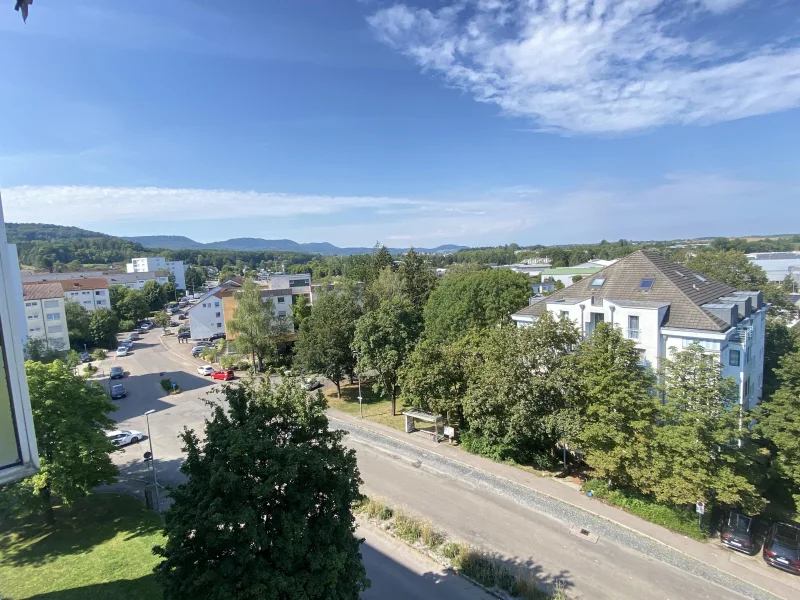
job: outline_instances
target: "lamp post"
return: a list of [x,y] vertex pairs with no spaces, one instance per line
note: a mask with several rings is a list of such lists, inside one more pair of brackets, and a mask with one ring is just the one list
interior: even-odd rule
[[149,415],[156,411],[152,409],[144,413],[147,423],[147,432],[150,449],[150,459],[153,475],[153,479],[155,491],[156,505],[156,509],[160,514],[160,503],[155,465],[153,452],[152,439],[150,431],[149,419]]
[[[360,414],[360,418],[363,419],[363,406],[362,402],[363,398],[362,399],[361,384],[360,373],[357,373],[358,379],[358,397]],[[358,351],[353,353],[357,362],[358,360]]]

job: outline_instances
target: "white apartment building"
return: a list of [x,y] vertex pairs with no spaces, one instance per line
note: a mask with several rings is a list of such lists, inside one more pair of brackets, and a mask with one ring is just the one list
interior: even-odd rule
[[23,298],[25,317],[27,328],[27,337],[33,339],[43,339],[49,348],[60,351],[69,349],[69,341],[65,309],[65,300],[61,283],[51,282],[48,283],[23,284]]
[[110,308],[110,299],[107,280],[103,278],[87,278],[85,279],[62,280],[58,282],[62,287],[65,300],[69,301],[73,301],[79,304],[88,311],[92,311],[96,308]]
[[192,306],[187,311],[189,318],[190,335],[192,339],[207,339],[216,334],[225,334],[226,332],[223,310],[222,295],[226,288],[218,287],[214,288],[205,294]]
[[519,327],[528,326],[547,310],[557,318],[573,320],[585,336],[590,336],[599,322],[609,322],[623,330],[626,337],[635,341],[642,364],[657,368],[662,358],[669,358],[673,349],[680,351],[696,341],[723,365],[723,376],[733,377],[738,384],[740,405],[747,411],[759,404],[762,396],[766,312],[769,305],[764,303],[761,292],[739,291],[732,287],[709,279],[676,263],[671,263],[655,252],[637,251],[616,263],[548,297],[532,298],[530,305],[511,316]]
[[306,296],[310,303],[313,303],[311,280],[310,272],[300,274],[269,274],[262,280],[260,276],[261,283],[271,290],[290,290],[293,297],[296,302],[296,297],[302,295]]
[[139,273],[156,272],[164,270],[175,277],[175,284],[177,289],[186,290],[185,275],[185,267],[183,261],[167,261],[162,257],[141,257],[132,259],[132,262],[126,264],[126,269],[128,273]]

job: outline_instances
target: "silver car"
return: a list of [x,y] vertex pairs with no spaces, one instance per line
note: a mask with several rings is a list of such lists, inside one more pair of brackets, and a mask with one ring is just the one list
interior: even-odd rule
[[106,435],[110,442],[116,446],[122,446],[135,443],[143,439],[143,434],[136,430],[115,430],[111,431],[107,431]]

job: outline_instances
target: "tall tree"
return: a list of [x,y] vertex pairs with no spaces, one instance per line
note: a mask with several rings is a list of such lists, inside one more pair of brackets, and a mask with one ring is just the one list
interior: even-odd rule
[[121,286],[114,286],[125,292],[120,295],[118,302],[114,303],[114,299],[112,296],[112,309],[117,313],[119,320],[127,320],[135,322],[147,317],[151,312],[147,301],[141,290],[132,289],[128,289]]
[[111,429],[115,422],[107,416],[116,409],[100,386],[77,375],[59,360],[47,365],[31,361],[25,362],[41,466],[40,471],[29,480],[43,501],[50,521],[53,519],[51,495],[55,494],[69,503],[87,494],[95,487],[112,482],[118,473],[109,456],[114,448],[105,435],[104,429]]
[[593,334],[579,345],[575,357],[580,389],[579,405],[582,422],[578,437],[581,449],[586,456],[586,461],[596,474],[617,484],[630,485],[636,473],[647,466],[647,448],[652,435],[657,407],[657,401],[651,391],[655,383],[651,373],[640,365],[634,342],[624,338],[620,330],[607,323],[600,323],[595,328]]
[[456,340],[472,328],[482,329],[509,322],[511,314],[527,305],[531,293],[530,284],[526,275],[505,269],[490,269],[445,276],[430,296],[424,310],[425,336],[441,344]]
[[340,381],[348,374],[352,373],[355,366],[355,361],[351,345],[354,339],[356,323],[360,315],[360,311],[354,297],[350,294],[331,291],[320,294],[309,317],[303,320],[296,345],[296,360],[310,372],[322,374],[333,382],[337,389],[337,397],[340,396]]
[[360,479],[354,451],[342,446],[343,432],[329,430],[322,394],[310,396],[297,386],[287,384],[275,390],[268,383],[257,387],[249,384],[224,389],[229,411],[217,405],[207,423],[203,441],[190,429],[181,434],[188,457],[181,467],[188,480],[171,492],[174,501],[165,517],[166,544],[153,550],[164,559],[155,569],[167,600],[193,600],[197,598],[302,598],[308,600],[355,600],[369,584],[358,548],[363,540],[355,537],[355,522],[351,507],[360,497]]
[[88,311],[78,303],[67,299],[65,302],[65,312],[69,339],[72,347],[82,349],[84,345],[92,343],[90,332],[90,316]]
[[277,345],[280,337],[288,332],[286,320],[277,318],[275,314],[275,309],[271,298],[266,302],[262,301],[260,288],[254,281],[247,279],[244,283],[242,290],[236,293],[238,304],[234,312],[233,317],[227,324],[228,329],[236,335],[236,346],[242,352],[251,354],[253,367],[263,370],[263,361],[268,356],[274,355],[277,351]]
[[188,290],[194,291],[202,287],[206,280],[206,272],[204,268],[190,266],[185,269],[184,278]]
[[103,348],[112,348],[116,347],[116,337],[119,330],[119,322],[116,315],[111,309],[101,308],[96,308],[92,312],[89,319],[89,326],[90,338],[95,346]]
[[436,284],[437,279],[433,268],[423,256],[411,248],[404,256],[398,271],[401,282],[402,291],[405,296],[418,310],[422,310]]
[[737,388],[732,378],[723,378],[720,362],[709,358],[699,344],[694,344],[685,350],[673,353],[671,359],[663,359],[663,402],[659,407],[649,453],[650,468],[638,471],[636,485],[645,492],[653,494],[659,501],[682,505],[703,501],[741,507],[755,514],[763,508],[764,501],[751,481],[755,479],[747,425],[740,427],[740,411]]
[[362,374],[371,371],[376,371],[378,376],[374,388],[375,392],[389,394],[392,404],[392,415],[396,414],[396,401],[398,390],[399,372],[411,353],[422,329],[422,325],[419,313],[406,299],[397,298],[383,304],[377,309],[362,316],[357,322],[352,349],[357,355],[357,372]]
[[166,302],[166,296],[162,287],[156,280],[146,281],[141,290],[150,311],[155,311],[163,309]]
[[780,367],[775,371],[781,386],[769,397],[768,396],[756,412],[758,423],[756,430],[759,436],[766,439],[772,451],[771,474],[777,475],[781,482],[781,487],[792,495],[798,512],[800,512],[800,349],[784,356],[780,361]]
[[303,321],[309,317],[311,313],[311,307],[309,303],[309,300],[305,294],[298,295],[297,299],[292,308],[292,316],[296,330],[299,330]]
[[391,267],[393,264],[393,259],[386,246],[376,242],[371,259],[371,272],[370,281],[376,279],[381,272],[387,267]]
[[369,311],[374,310],[379,307],[382,303],[403,296],[402,282],[399,273],[392,270],[391,266],[387,266],[379,273],[377,277],[368,284],[364,292],[364,310]]
[[768,316],[766,323],[764,354],[763,379],[763,397],[768,398],[777,390],[780,384],[776,370],[779,368],[781,358],[794,352],[800,348],[800,342],[795,332],[789,328],[783,318]]

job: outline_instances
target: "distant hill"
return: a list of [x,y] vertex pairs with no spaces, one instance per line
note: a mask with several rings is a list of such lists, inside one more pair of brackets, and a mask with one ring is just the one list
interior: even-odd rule
[[112,236],[75,227],[36,223],[6,223],[7,242],[12,243],[17,243],[27,241],[42,241],[91,238],[111,238]]
[[[219,249],[241,251],[279,251],[322,254],[329,255],[346,255],[368,253],[373,249],[368,247],[338,247],[327,242],[299,243],[287,239],[269,240],[258,238],[235,238],[223,241],[207,243],[200,243],[183,236],[135,236],[121,238],[126,240],[139,243],[148,248],[156,248],[174,250],[189,249],[193,250],[206,249]],[[416,248],[419,252],[432,253],[447,253],[454,252],[468,247],[455,245],[443,245],[432,249],[422,248]],[[390,252],[395,253],[405,252],[408,248],[389,248]]]

